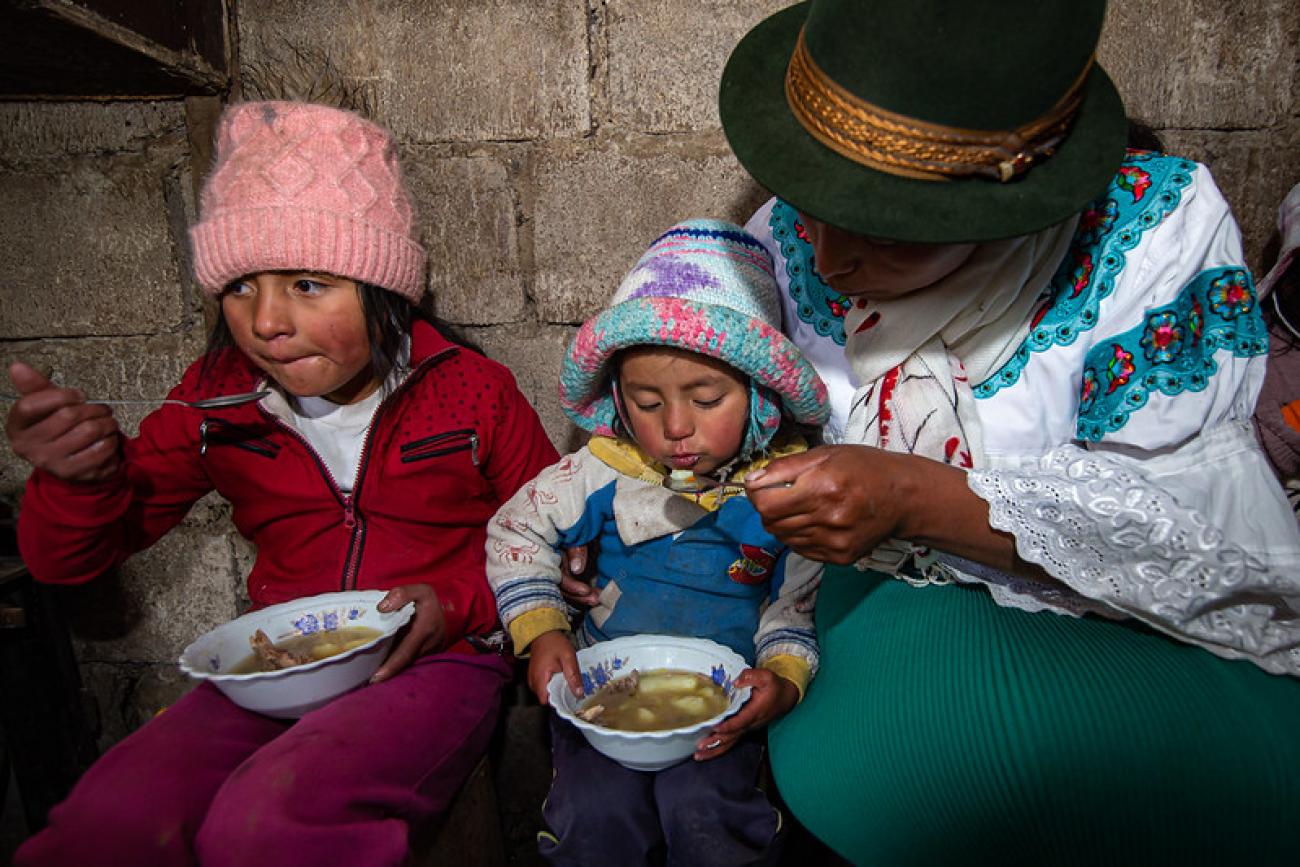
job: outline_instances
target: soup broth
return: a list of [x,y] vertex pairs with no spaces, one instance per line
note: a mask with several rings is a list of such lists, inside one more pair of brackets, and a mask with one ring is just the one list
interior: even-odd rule
[[729,704],[725,691],[707,676],[696,672],[671,669],[657,669],[642,673],[636,672],[607,684],[583,702],[578,715],[603,727],[627,731],[650,731],[671,729],[693,725],[721,714]]
[[[255,651],[231,668],[228,673],[239,674],[274,671],[324,659],[350,650],[368,642],[382,634],[381,630],[371,627],[354,626],[291,637],[273,645],[280,659],[295,658],[290,662],[277,664],[264,653]],[[256,646],[256,636],[251,641]]]

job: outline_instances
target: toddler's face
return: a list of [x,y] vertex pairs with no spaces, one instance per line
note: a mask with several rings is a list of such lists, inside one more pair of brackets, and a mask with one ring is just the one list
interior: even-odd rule
[[315,273],[262,272],[234,283],[221,297],[222,311],[237,346],[264,372],[294,396],[320,396],[339,404],[353,403],[371,394],[378,385],[372,372],[369,339],[357,284],[352,280]]
[[708,475],[735,456],[740,449],[748,415],[749,380],[725,363],[698,354],[672,348],[644,346],[626,350],[621,357],[619,376],[626,412],[638,443],[649,455],[671,469],[685,469]]
[[878,240],[848,232],[800,213],[800,218],[814,251],[817,273],[833,288],[845,296],[881,301],[900,297],[931,285],[950,274],[968,260],[975,248],[976,244],[922,244]]

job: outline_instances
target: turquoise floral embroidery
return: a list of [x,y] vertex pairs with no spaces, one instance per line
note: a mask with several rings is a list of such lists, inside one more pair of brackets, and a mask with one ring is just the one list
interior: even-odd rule
[[1236,358],[1263,355],[1268,349],[1268,334],[1257,304],[1254,288],[1247,271],[1235,268],[1218,268],[1198,274],[1171,304],[1148,311],[1142,325],[1092,348],[1086,355],[1081,385],[1077,432],[1079,439],[1096,441],[1124,426],[1132,413],[1145,405],[1154,390],[1170,396],[1187,391],[1203,391],[1218,368],[1214,355],[1218,350],[1229,350]]
[[1091,369],[1085,369],[1082,380],[1080,407],[1081,412],[1085,411],[1091,407],[1098,394],[1100,388],[1096,372]]
[[843,319],[852,304],[847,297],[837,292],[822,280],[815,270],[812,246],[794,208],[778,198],[774,204],[769,221],[769,225],[782,254],[789,279],[789,291],[794,301],[799,318],[812,326],[818,335],[828,337],[842,347],[845,343]]
[[1101,302],[1112,293],[1117,278],[1126,265],[1126,253],[1136,247],[1146,231],[1160,224],[1177,206],[1184,188],[1190,184],[1195,163],[1147,151],[1130,151],[1107,192],[1083,211],[1069,251],[1047,288],[1024,341],[1003,367],[973,389],[976,398],[987,398],[1016,383],[1033,352],[1040,352],[1059,345],[1069,345],[1097,324]]
[[1124,350],[1121,344],[1112,344],[1110,348],[1110,356],[1105,366],[1105,377],[1107,382],[1106,395],[1114,393],[1118,388],[1128,384],[1130,378],[1136,369],[1133,363],[1134,355]]
[[1254,295],[1248,284],[1248,277],[1241,271],[1213,280],[1209,294],[1209,300],[1212,310],[1227,319],[1233,319],[1250,311],[1254,306]]
[[1130,194],[1135,202],[1141,200],[1151,185],[1151,174],[1134,165],[1123,165],[1119,171],[1115,182],[1117,186]]
[[1183,328],[1175,314],[1167,312],[1150,316],[1146,329],[1141,339],[1141,344],[1146,359],[1154,363],[1170,363],[1178,353],[1183,341]]

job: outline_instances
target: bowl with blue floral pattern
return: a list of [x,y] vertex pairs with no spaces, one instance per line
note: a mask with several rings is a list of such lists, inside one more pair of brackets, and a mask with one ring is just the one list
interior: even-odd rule
[[[748,700],[751,690],[748,686],[736,687],[735,680],[749,665],[733,650],[711,640],[678,636],[645,634],[612,639],[577,650],[577,659],[583,686],[583,697],[574,696],[561,673],[554,675],[548,683],[548,700],[559,716],[576,726],[596,750],[630,769],[644,771],[660,770],[685,760],[693,754],[700,738],[714,726],[737,711]],[[707,719],[680,727],[645,731],[631,731],[611,728],[580,716],[587,699],[612,682],[627,677],[633,672],[653,672],[659,670],[693,672],[705,676],[721,689],[726,699],[725,709]]]
[[376,606],[386,594],[381,589],[320,594],[255,610],[206,632],[183,650],[178,663],[182,671],[196,679],[209,681],[241,707],[276,718],[297,718],[366,683],[385,658],[397,632],[413,617],[414,606],[409,604],[394,612],[380,612]]

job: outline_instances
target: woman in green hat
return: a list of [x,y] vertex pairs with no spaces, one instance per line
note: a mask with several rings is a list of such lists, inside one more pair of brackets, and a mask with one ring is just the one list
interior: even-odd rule
[[734,50],[721,81],[720,116],[735,153],[754,178],[776,195],[748,224],[772,251],[787,299],[787,330],[829,384],[836,407],[826,447],[773,463],[750,494],[770,530],[800,552],[834,563],[823,582],[816,612],[823,667],[802,705],[771,732],[772,763],[781,792],[802,823],[854,863],[1294,863],[1293,825],[1300,812],[1300,579],[1300,533],[1251,433],[1249,419],[1263,375],[1267,336],[1234,221],[1204,165],[1151,152],[1126,152],[1124,106],[1094,54],[1105,8],[1101,0],[816,0],[778,13],[754,28]]

